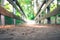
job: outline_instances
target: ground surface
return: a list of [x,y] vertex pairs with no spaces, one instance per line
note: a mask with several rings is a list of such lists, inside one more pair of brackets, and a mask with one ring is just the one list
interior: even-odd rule
[[28,25],[24,24],[24,25],[19,26],[21,25],[15,26],[13,27],[12,25],[11,28],[9,28],[10,26],[6,28],[2,27],[4,28],[0,28],[0,40],[60,40],[60,25],[38,25],[26,24]]

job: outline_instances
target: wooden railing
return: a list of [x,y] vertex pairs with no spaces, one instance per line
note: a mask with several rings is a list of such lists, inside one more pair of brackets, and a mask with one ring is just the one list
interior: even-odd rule
[[[44,8],[42,9],[40,8],[39,11],[37,12],[37,14],[35,18],[36,19],[49,5],[52,2],[52,0],[50,0],[42,5],[42,8],[44,6]],[[44,5],[45,5],[45,6]]]
[[51,12],[46,14],[41,18],[38,20],[42,20],[48,18],[52,16],[54,16],[58,14],[60,14],[60,6],[58,7]]
[[19,12],[22,16],[26,17],[26,16],[22,8],[19,4],[17,0],[16,1],[10,0],[6,0]]
[[7,11],[5,8],[0,5],[0,14],[6,16],[10,17],[14,19],[22,20],[25,21],[20,17],[15,15],[11,12]]

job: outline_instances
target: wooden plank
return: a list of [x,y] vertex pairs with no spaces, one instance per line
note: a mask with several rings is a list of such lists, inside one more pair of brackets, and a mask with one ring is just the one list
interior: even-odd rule
[[47,8],[52,1],[53,0],[49,0],[45,5],[45,7],[43,4],[44,8],[42,9],[41,10],[35,18],[35,19]]
[[[7,0],[18,12],[21,13],[22,16],[26,17],[24,12],[22,11],[22,8],[20,7],[18,2],[13,2],[13,0]],[[16,3],[18,3],[16,4]],[[18,4],[18,5],[17,4]]]
[[12,13],[8,11],[4,8],[1,6],[0,7],[0,14],[6,16],[16,19],[20,20],[24,20],[18,16],[17,16]]
[[39,19],[42,20],[48,18],[55,15],[60,14],[60,6],[56,8],[56,9],[49,13],[45,15],[41,18]]
[[26,17],[26,16],[21,6],[17,0],[16,1],[16,3],[22,12],[25,17]]
[[38,11],[36,15],[37,16],[41,10],[41,9],[46,2],[46,0],[44,0],[41,6],[40,6]]

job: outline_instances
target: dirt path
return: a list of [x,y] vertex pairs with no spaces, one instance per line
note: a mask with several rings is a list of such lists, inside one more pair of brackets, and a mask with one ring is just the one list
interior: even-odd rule
[[[19,25],[9,29],[0,29],[0,40],[60,40],[60,25],[38,25],[34,24],[36,25],[28,24],[29,25],[23,24],[25,25]],[[23,27],[22,28],[22,26],[23,26]]]

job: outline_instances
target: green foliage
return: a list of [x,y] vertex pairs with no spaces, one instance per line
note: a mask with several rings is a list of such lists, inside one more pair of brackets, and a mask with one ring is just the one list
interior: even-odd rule
[[56,18],[53,16],[52,15],[51,20],[54,20]]
[[43,17],[46,13],[44,10],[42,13],[42,15]]
[[60,0],[56,0],[59,1],[60,1]]
[[31,21],[32,20],[34,19],[34,15],[33,14],[29,14],[28,17]]
[[10,12],[13,12],[13,8],[11,4],[10,5],[8,1],[6,2],[4,2],[4,8]]
[[21,20],[16,20],[16,24],[19,24],[24,22]]
[[21,17],[21,15],[16,9],[16,15]]
[[[54,10],[57,6],[57,3],[53,2],[50,4],[50,12]],[[58,1],[56,1],[56,2],[57,2]],[[55,0],[54,0],[54,1],[55,1]]]
[[[27,19],[33,19],[34,17],[33,7],[31,3],[32,3],[32,0],[18,0],[18,1],[20,4],[24,12],[27,17]],[[31,14],[32,14],[32,15],[31,16]]]
[[0,0],[0,4],[1,4],[1,0]]
[[13,24],[13,18],[12,18],[5,16],[5,23],[6,25],[10,25]]

